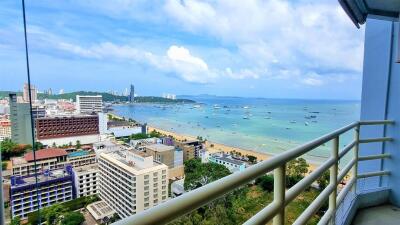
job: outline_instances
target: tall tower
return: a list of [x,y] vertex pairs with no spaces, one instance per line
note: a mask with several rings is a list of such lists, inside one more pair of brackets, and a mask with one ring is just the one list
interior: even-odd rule
[[132,104],[134,101],[134,85],[131,84],[130,87],[130,91],[129,100]]

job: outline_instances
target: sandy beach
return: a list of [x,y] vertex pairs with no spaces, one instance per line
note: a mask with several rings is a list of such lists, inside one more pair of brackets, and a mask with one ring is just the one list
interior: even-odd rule
[[[244,149],[236,147],[229,146],[222,144],[214,142],[206,141],[206,147],[208,151],[212,153],[216,152],[220,152],[222,151],[226,153],[228,153],[233,151],[238,152],[242,155],[252,155],[258,158],[256,159],[260,161],[262,161],[266,160],[274,156],[263,153],[257,152],[252,150]],[[175,132],[169,131],[152,126],[148,126],[148,130],[149,132],[153,131],[153,130],[165,135],[170,136],[180,141],[187,140],[196,140],[196,137],[184,134],[180,134]],[[308,164],[310,165],[309,170],[312,171],[319,166],[316,164]]]

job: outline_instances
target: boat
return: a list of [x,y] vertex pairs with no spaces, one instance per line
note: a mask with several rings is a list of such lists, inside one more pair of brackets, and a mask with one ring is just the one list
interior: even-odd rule
[[194,105],[193,108],[200,108],[202,106],[200,105]]
[[249,117],[248,116],[244,116],[243,119],[249,119]]
[[264,117],[264,119],[271,119],[271,117]]
[[294,120],[289,122],[293,124],[297,122]]
[[304,125],[307,126],[310,124],[307,122],[305,122]]
[[316,118],[318,116],[312,115],[311,114],[310,118]]
[[249,106],[245,106],[242,108],[246,109],[249,109]]

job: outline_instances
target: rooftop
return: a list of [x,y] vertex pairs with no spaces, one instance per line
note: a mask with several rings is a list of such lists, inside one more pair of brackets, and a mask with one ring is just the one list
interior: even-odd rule
[[87,172],[93,172],[98,170],[98,164],[91,164],[82,166],[76,167],[73,168],[73,169],[76,173]]
[[147,144],[146,149],[148,149],[158,152],[170,151],[174,151],[175,147],[174,146],[170,146],[162,144],[150,144],[152,145],[148,145]]
[[[132,173],[135,174],[139,174],[146,173],[150,171],[157,170],[162,167],[168,168],[163,164],[153,161],[153,157],[146,154],[138,151],[127,150],[125,151],[118,151],[107,153],[101,153],[100,157],[105,159]],[[145,165],[144,167],[141,165]]]
[[354,24],[358,27],[362,24],[364,24],[368,15],[371,16],[382,16],[395,18],[399,18],[400,6],[400,1],[396,0],[383,0],[385,1],[379,0],[338,0],[344,10],[350,18]]
[[88,205],[87,208],[90,213],[95,219],[96,220],[101,220],[106,217],[111,217],[115,212],[106,202],[102,201],[97,201],[99,202],[95,202]]
[[[58,169],[58,170],[49,171],[39,174],[38,175],[38,183],[54,180],[66,177],[71,176],[66,170],[62,169]],[[11,181],[11,189],[33,184],[35,184],[36,179],[34,175],[26,177],[24,177],[12,176]]]
[[233,159],[231,155],[222,153],[223,154],[217,153],[211,155],[212,157],[218,159],[232,164],[239,165],[239,166],[243,164],[247,164],[245,162],[235,159]]
[[[47,149],[43,149],[35,151],[36,159],[36,160],[40,160],[58,157],[67,155],[67,153],[64,149],[58,148],[49,148]],[[29,152],[24,155],[24,159],[28,162],[33,161],[34,159],[32,150],[31,152]]]

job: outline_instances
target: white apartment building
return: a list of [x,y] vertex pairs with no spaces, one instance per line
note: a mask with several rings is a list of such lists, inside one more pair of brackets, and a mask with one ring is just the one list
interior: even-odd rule
[[85,113],[83,114],[89,113],[89,114],[94,112],[97,113],[102,112],[102,105],[103,107],[102,96],[100,95],[95,95],[91,96],[87,95],[88,96],[77,95],[76,98],[76,104],[77,110],[81,113]]
[[99,160],[99,185],[99,189],[100,197],[117,212],[122,219],[159,204],[167,200],[168,192],[168,168],[166,165],[153,161],[153,157],[145,153],[131,150],[106,153],[101,153]]
[[76,193],[77,198],[90,195],[94,195],[98,193],[98,182],[99,184],[98,177],[99,169],[97,164],[90,164],[92,165],[87,165],[73,168],[74,174],[74,181]]

